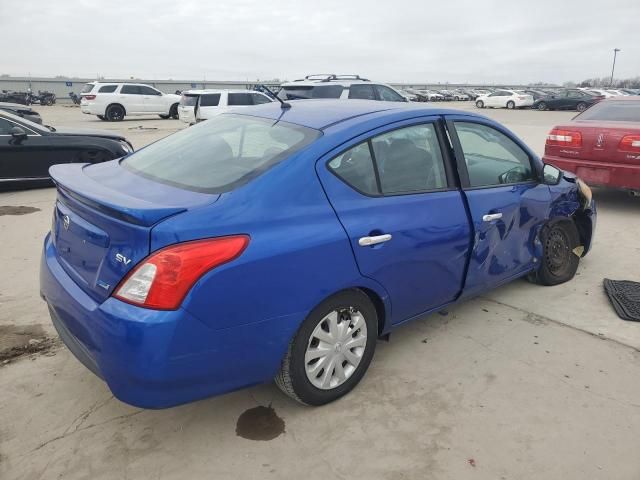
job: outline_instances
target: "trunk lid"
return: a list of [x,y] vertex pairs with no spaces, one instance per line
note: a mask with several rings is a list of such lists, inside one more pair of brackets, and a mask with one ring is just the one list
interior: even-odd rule
[[150,253],[150,233],[153,226],[162,220],[200,206],[215,202],[220,195],[193,192],[158,183],[135,174],[120,166],[118,160],[95,165],[81,164],[56,165],[49,170],[58,190],[52,224],[52,240],[62,267],[84,291],[97,301],[102,301],[109,297],[122,278],[138,263]]

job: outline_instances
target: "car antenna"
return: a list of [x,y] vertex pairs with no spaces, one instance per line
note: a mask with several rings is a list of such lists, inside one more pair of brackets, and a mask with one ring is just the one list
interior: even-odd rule
[[264,85],[260,85],[259,87],[260,89],[264,89],[271,97],[276,99],[277,100],[281,103],[281,108],[283,109],[287,109],[291,108],[291,104],[289,103],[284,101],[275,94],[267,87]]

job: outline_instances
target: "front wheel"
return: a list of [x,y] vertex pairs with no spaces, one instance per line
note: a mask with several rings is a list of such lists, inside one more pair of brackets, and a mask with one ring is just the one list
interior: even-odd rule
[[375,350],[377,335],[377,313],[368,296],[358,290],[350,290],[335,295],[324,301],[309,314],[290,343],[288,350],[282,362],[280,371],[275,378],[275,382],[284,393],[300,403],[316,406],[332,402],[352,390],[359,382],[368,368]]
[[548,110],[548,107],[546,103],[545,102],[541,102],[537,105],[537,109],[541,111],[545,111]]
[[179,118],[178,109],[178,104],[173,104],[175,105],[172,105],[169,112],[169,116],[173,119],[177,119]]
[[571,220],[567,220],[553,223],[544,227],[541,232],[541,239],[543,246],[543,254],[541,259],[541,263],[537,271],[533,272],[528,276],[529,280],[542,285],[549,286],[560,284],[571,280],[575,275],[579,264],[580,258],[573,250],[580,245],[579,235],[575,225]]
[[582,102],[578,104],[577,107],[576,106],[578,112],[584,112],[587,108],[587,104]]
[[506,105],[507,109],[515,109],[515,103],[512,101],[508,101]]
[[476,102],[476,107],[479,108],[484,108],[484,104],[483,101],[479,100],[477,101]]

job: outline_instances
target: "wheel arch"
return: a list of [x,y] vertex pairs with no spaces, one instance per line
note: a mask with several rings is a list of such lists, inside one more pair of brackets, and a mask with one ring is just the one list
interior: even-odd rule
[[109,103],[105,109],[105,114],[104,112],[105,117],[107,115],[107,111],[113,106],[117,106],[121,107],[124,111],[125,117],[127,113],[125,106],[118,102],[111,102],[113,103]]

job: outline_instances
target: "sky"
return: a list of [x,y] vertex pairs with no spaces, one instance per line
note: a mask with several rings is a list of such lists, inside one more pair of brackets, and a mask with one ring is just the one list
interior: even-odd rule
[[640,4],[639,0],[594,1],[531,0],[527,1],[459,0],[433,2],[425,0],[320,0],[214,1],[124,0],[100,1],[0,0],[0,45],[4,45],[0,65],[0,74],[14,75],[159,79],[219,80],[294,79],[313,73],[355,73],[377,81],[417,83],[560,83],[610,75],[614,48],[621,48],[616,64],[616,79],[640,76]]

